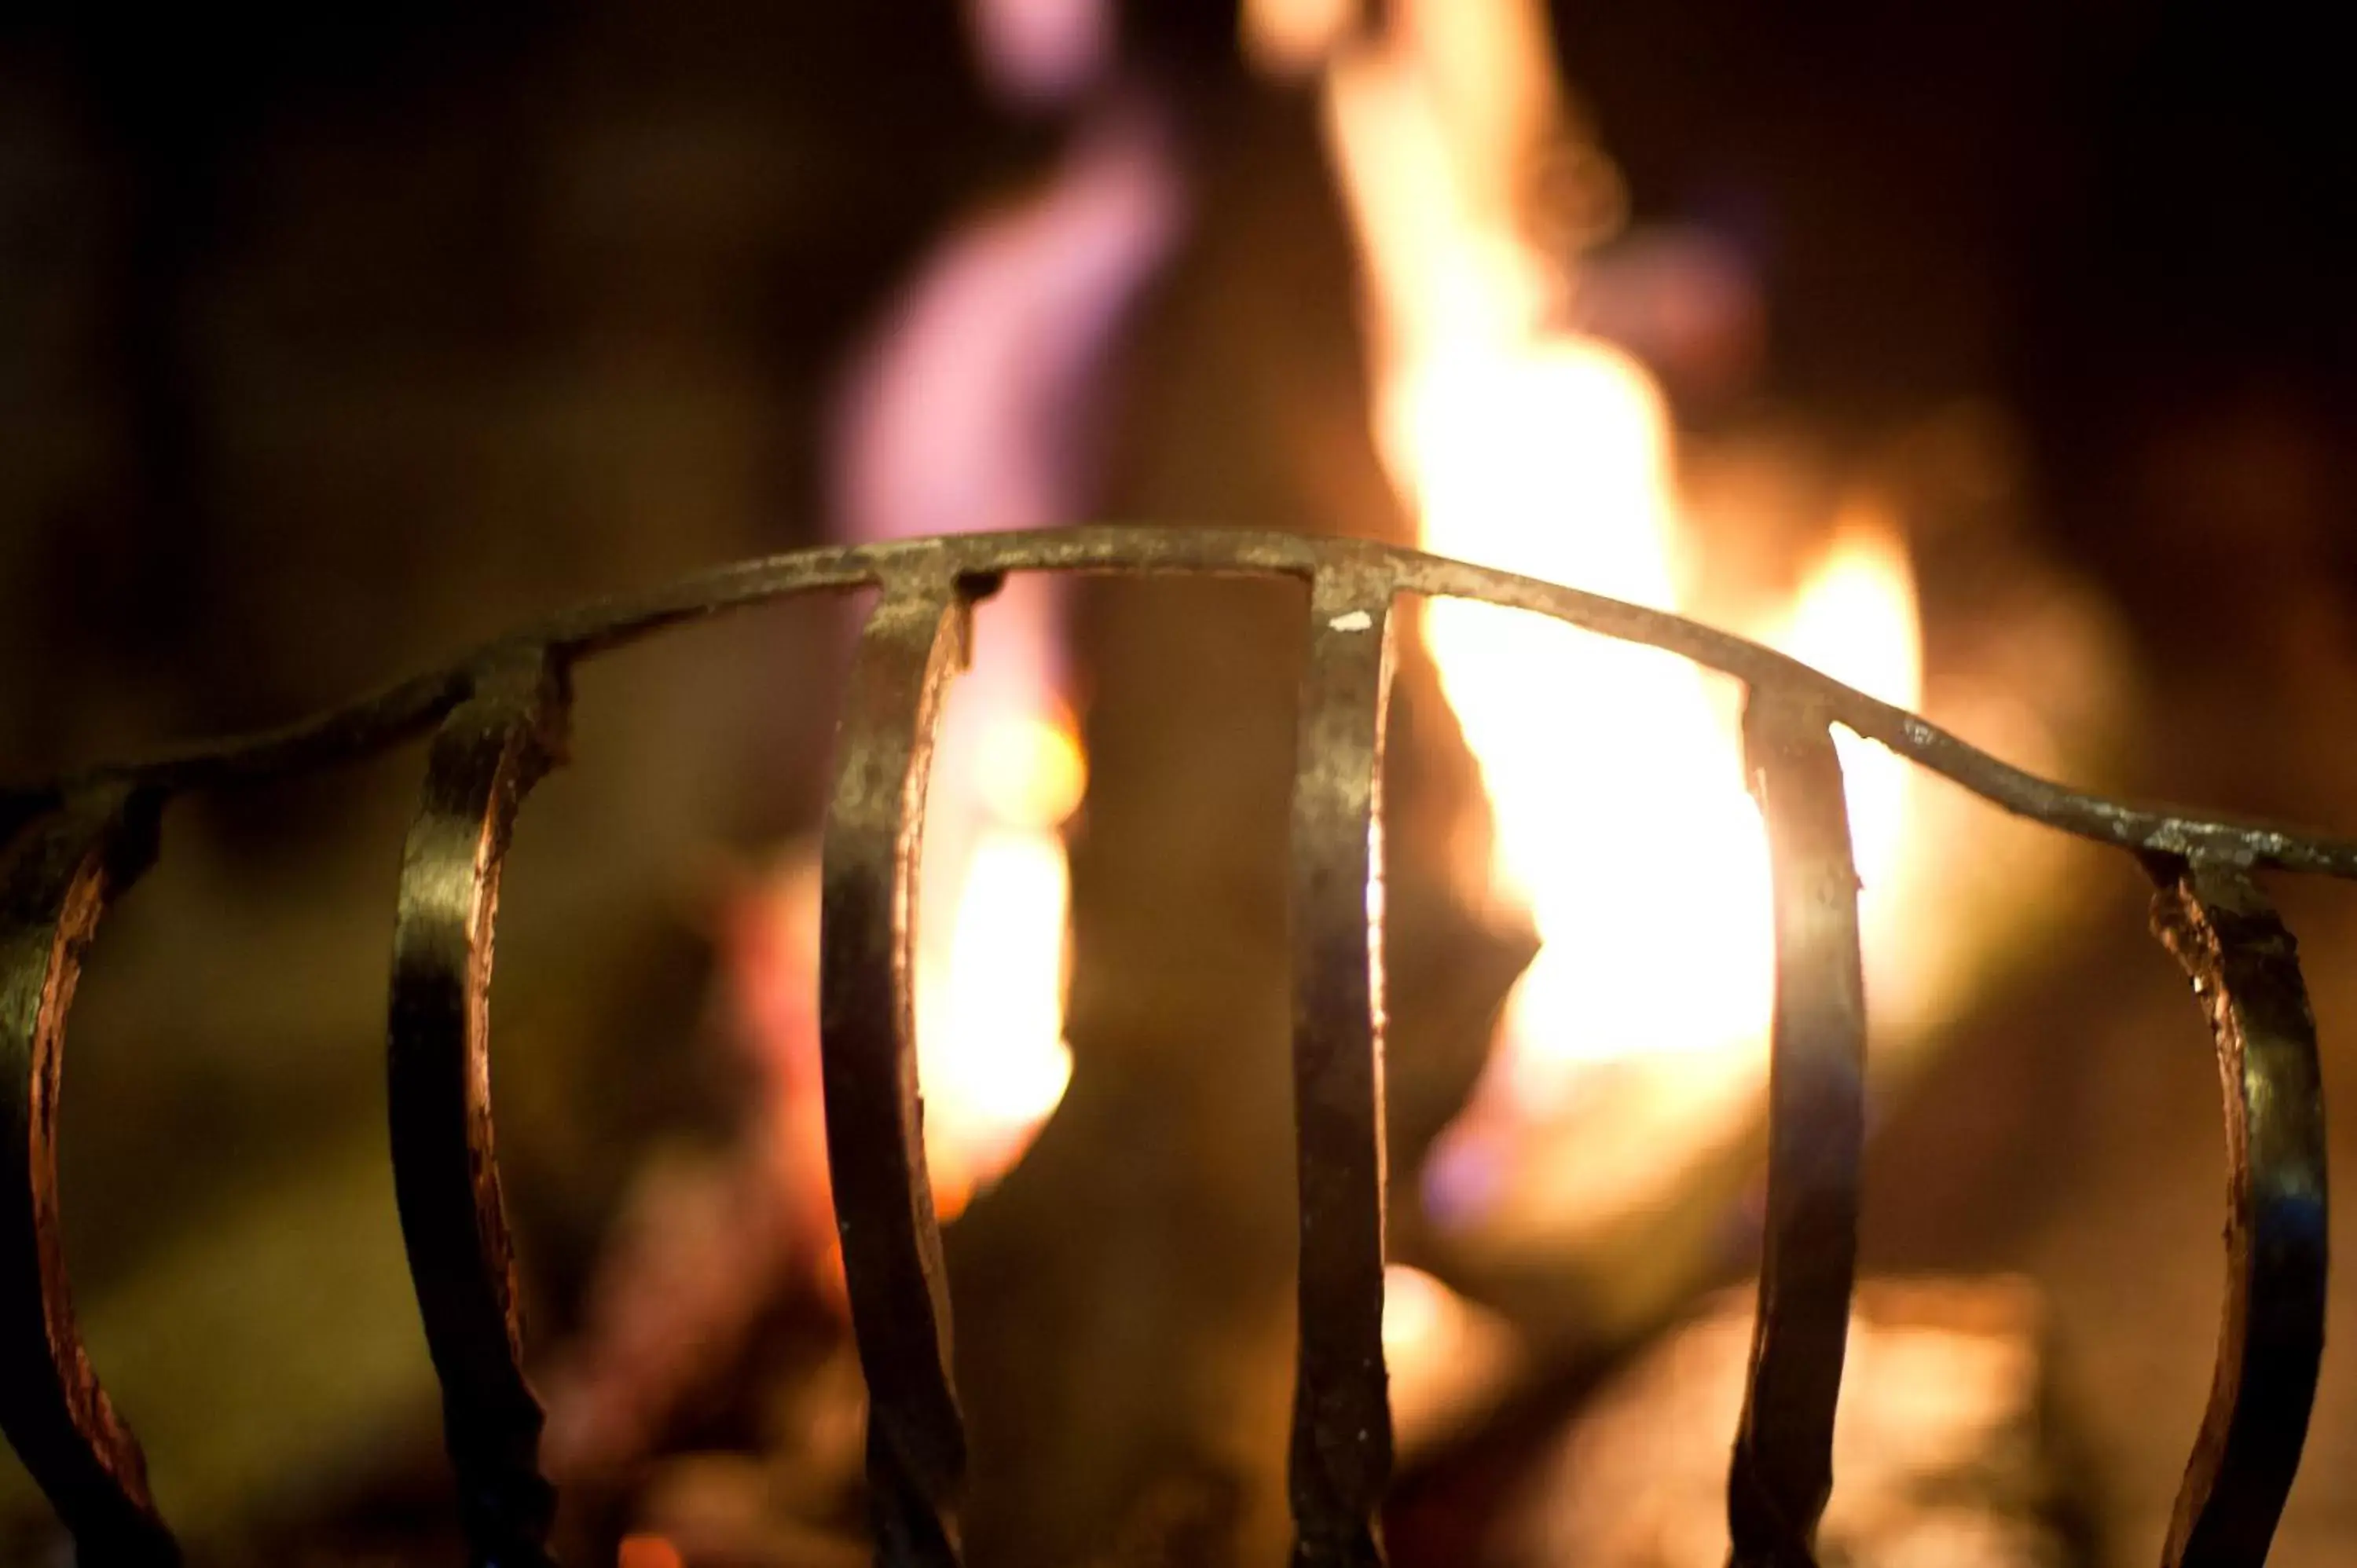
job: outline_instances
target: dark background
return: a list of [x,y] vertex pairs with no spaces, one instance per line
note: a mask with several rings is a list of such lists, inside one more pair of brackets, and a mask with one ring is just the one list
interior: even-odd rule
[[[9,754],[30,774],[110,743],[276,717],[443,646],[406,600],[457,575],[515,579],[519,604],[712,553],[681,543],[688,525],[621,526],[617,487],[655,491],[673,518],[734,510],[747,544],[806,536],[815,505],[813,402],[834,357],[950,212],[1037,162],[1055,129],[992,112],[975,85],[952,8],[589,5],[238,6],[156,17],[128,6],[22,7],[5,26],[8,463],[11,669],[59,665],[156,706],[152,718],[103,728],[77,703],[23,694],[7,703]],[[2018,420],[2030,453],[2042,530],[2105,575],[2154,649],[2183,648],[2231,512],[2259,510],[2343,573],[2333,513],[2351,403],[2351,197],[2333,50],[2295,10],[2110,5],[1555,7],[1560,55],[1644,218],[1699,223],[1752,257],[1770,302],[1773,349],[1755,397],[1786,399],[1867,430],[1962,395],[1992,399]],[[1197,99],[1243,91],[1222,6],[1132,5],[1132,50],[1186,73]],[[657,403],[675,431],[636,429],[614,399]]]

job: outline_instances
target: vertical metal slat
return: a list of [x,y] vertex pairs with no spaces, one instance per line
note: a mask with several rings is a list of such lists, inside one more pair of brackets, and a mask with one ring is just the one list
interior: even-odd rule
[[1863,1130],[1864,1000],[1854,863],[1839,761],[1825,717],[1779,693],[1754,688],[1743,720],[1747,763],[1767,829],[1773,884],[1776,992],[1772,1027],[1766,1233],[1748,1386],[1730,1472],[1728,1507],[1734,1563],[1739,1568],[1799,1568],[1813,1563],[1813,1534],[1832,1486],[1831,1453],[1855,1272]]
[[955,1511],[965,1472],[964,1432],[952,1373],[949,1305],[923,1138],[914,1047],[913,975],[917,876],[930,759],[947,680],[963,662],[969,609],[952,582],[889,582],[866,623],[849,687],[823,850],[821,1014],[823,1098],[831,1177],[856,1337],[869,1392],[867,1468],[879,1563],[890,1568],[945,1568],[960,1559]]
[[58,1198],[56,1143],[65,1030],[84,952],[111,898],[125,889],[153,858],[156,801],[118,791],[70,804],[22,830],[0,875],[0,1426],[76,1540],[80,1561],[147,1568],[178,1563],[178,1551],[150,1498],[141,1448],[95,1379],[74,1320],[63,1254]]
[[2323,1344],[2329,1253],[2325,1122],[2315,1029],[2292,936],[2244,870],[2212,863],[2175,866],[2154,900],[2154,929],[2185,969],[2212,1026],[2222,1078],[2231,1173],[2232,1207],[2226,1233],[2227,1286],[2215,1374],[2203,1424],[2179,1495],[2164,1555],[2165,1568],[2259,1568],[2302,1455]]
[[1379,1517],[1394,1456],[1383,1338],[1385,1176],[1381,772],[1394,639],[1389,580],[1321,572],[1312,585],[1309,652],[1302,686],[1292,818],[1293,1034],[1299,1210],[1298,1360],[1289,1473],[1297,1568],[1362,1568],[1382,1563]]
[[457,1477],[462,1523],[477,1568],[544,1568],[555,1496],[538,1462],[544,1412],[523,1374],[509,1234],[496,1165],[490,1080],[489,995],[501,868],[522,796],[561,757],[565,703],[561,674],[535,653],[482,676],[473,696],[449,713],[431,746],[422,802],[405,844],[394,938],[387,1063],[392,1154],[402,1228],[430,1352],[443,1392],[446,1442]]

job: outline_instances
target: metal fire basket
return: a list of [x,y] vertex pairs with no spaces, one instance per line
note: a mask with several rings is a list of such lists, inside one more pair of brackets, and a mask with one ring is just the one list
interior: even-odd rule
[[440,1389],[463,1528],[479,1565],[545,1564],[554,1493],[537,1459],[543,1412],[524,1376],[488,1090],[488,991],[501,865],[518,807],[565,750],[570,669],[577,660],[690,621],[798,594],[876,590],[853,670],[823,843],[821,989],[823,1113],[852,1316],[870,1396],[866,1461],[879,1564],[931,1568],[960,1562],[955,1512],[965,1463],[939,1235],[922,1147],[912,1044],[911,928],[930,756],[945,686],[963,661],[972,606],[1014,571],[1278,576],[1307,585],[1309,613],[1291,822],[1293,1046],[1299,1203],[1299,1344],[1289,1472],[1297,1565],[1374,1565],[1392,1449],[1382,1327],[1384,1248],[1383,932],[1371,885],[1380,876],[1381,768],[1397,595],[1481,599],[1676,653],[1744,683],[1746,765],[1770,842],[1776,951],[1764,1265],[1727,1498],[1735,1563],[1799,1568],[1825,1500],[1857,1240],[1865,1026],[1856,887],[1835,723],[2020,815],[2133,854],[2157,884],[2155,929],[2186,971],[2216,1035],[2232,1167],[2228,1285],[2212,1394],[2168,1534],[2167,1568],[2261,1563],[2299,1459],[2321,1352],[2327,1258],[2324,1126],[2314,1028],[2291,937],[2252,878],[2261,867],[2357,878],[2357,842],[2096,798],[2035,778],[1784,656],[1682,618],[1531,579],[1373,543],[1218,530],[1094,527],[813,550],[728,567],[530,627],[452,664],[296,726],[135,764],[103,766],[0,798],[14,837],[0,874],[0,1423],[91,1564],[171,1564],[179,1552],[149,1498],[139,1445],[98,1384],[74,1326],[60,1245],[54,1144],[66,1021],[82,955],[102,914],[150,863],[171,797],[316,769],[435,731],[399,888],[387,1042],[392,1157],[409,1263]]

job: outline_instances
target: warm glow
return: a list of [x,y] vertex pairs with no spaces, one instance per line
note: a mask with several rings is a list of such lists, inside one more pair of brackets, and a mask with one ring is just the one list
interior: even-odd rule
[[667,1540],[659,1536],[638,1534],[625,1537],[619,1545],[618,1568],[683,1568],[683,1559],[678,1549]]
[[[1854,687],[1898,706],[1918,706],[1921,683],[1921,643],[1911,572],[1903,543],[1889,522],[1869,510],[1846,516],[1829,550],[1795,598],[1783,628],[1769,639],[1783,651]],[[1889,752],[1837,729],[1856,855],[1867,912],[1887,904],[1906,872],[1901,854],[1912,768]]]
[[[1125,321],[1178,241],[1188,200],[1166,123],[1121,70],[1119,12],[1106,0],[963,0],[986,91],[1003,102],[1070,112],[1063,150],[1037,185],[994,198],[947,232],[855,360],[838,407],[834,486],[845,537],[867,541],[1050,527],[1082,515],[1091,486],[1089,443],[1075,436]],[[932,760],[916,915],[915,1040],[936,1207],[945,1217],[1008,1169],[1060,1101],[1071,1070],[1062,1026],[1068,892],[1061,830],[1085,789],[1086,766],[1067,699],[1063,587],[1050,573],[1016,573],[976,610],[970,667],[952,683]]]
[[1503,1319],[1461,1296],[1430,1273],[1395,1262],[1385,1268],[1382,1329],[1397,1450],[1405,1456],[1430,1447],[1492,1408],[1523,1369],[1523,1348]]
[[1430,1355],[1446,1334],[1451,1314],[1460,1306],[1446,1285],[1426,1273],[1406,1265],[1394,1264],[1386,1266],[1382,1334],[1387,1359],[1394,1362]]
[[1060,830],[1085,793],[1086,762],[1070,717],[1044,700],[1034,712],[1012,708],[985,724],[974,746],[974,792],[982,818],[969,846],[946,941],[928,945],[919,992],[920,1080],[928,1103],[927,1134],[938,1185],[961,1196],[968,1184],[987,1184],[1020,1156],[1031,1135],[1061,1099],[1071,1068],[1062,1032],[1070,883]]
[[[1526,905],[1545,944],[1510,1006],[1508,1070],[1523,1098],[1543,1101],[1566,1089],[1577,1064],[1632,1056],[1730,1048],[1754,1036],[1769,1002],[1764,844],[1744,786],[1738,741],[1701,672],[1684,661],[1526,616],[1463,602],[1436,602],[1426,610],[1426,637],[1490,794],[1495,822],[1494,884]],[[1572,339],[1541,338],[1436,368],[1407,383],[1406,458],[1433,550],[1664,607],[1673,607],[1673,537],[1662,411],[1641,371],[1606,349]]]
[[[1648,373],[1622,352],[1563,327],[1570,269],[1534,242],[1530,199],[1544,169],[1576,153],[1536,0],[1395,0],[1383,32],[1342,45],[1327,73],[1327,124],[1364,260],[1376,351],[1375,425],[1384,459],[1417,511],[1426,549],[1661,607],[1677,608],[1685,565],[1665,408]],[[1583,1067],[1612,1059],[1757,1060],[1771,1000],[1772,959],[1763,833],[1745,789],[1737,714],[1713,679],[1682,660],[1487,606],[1434,602],[1424,632],[1491,798],[1496,829],[1492,886],[1527,907],[1545,946],[1512,1001],[1496,1079],[1525,1110],[1541,1111],[1575,1088]],[[1864,518],[1848,523],[1768,635],[1792,653],[1891,702],[1913,704],[1921,683],[1910,575],[1892,531]],[[1871,888],[1896,879],[1906,780],[1894,758],[1846,745],[1861,871]],[[1317,10],[1267,0],[1250,12],[1266,32]]]
[[926,1106],[926,1140],[939,1205],[954,1213],[973,1188],[995,1179],[1020,1155],[1038,1126],[1061,1100],[1071,1064],[1062,1030],[1068,878],[1064,849],[1054,824],[986,827],[972,846],[947,942],[926,944],[918,997],[920,1079]]
[[1240,18],[1244,51],[1255,67],[1284,77],[1304,74],[1317,68],[1344,35],[1358,10],[1357,0],[1245,0]]
[[1086,787],[1086,764],[1076,730],[1061,713],[1013,714],[992,725],[982,737],[975,760],[975,787],[989,812],[1005,822],[1028,829],[1056,829],[1076,811]]

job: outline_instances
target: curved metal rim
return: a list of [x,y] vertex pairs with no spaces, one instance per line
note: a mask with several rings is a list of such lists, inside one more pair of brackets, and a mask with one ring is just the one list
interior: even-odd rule
[[[470,889],[467,907],[436,925],[424,970],[397,960],[392,1047],[397,1176],[419,1174],[404,1126],[404,983],[459,1005],[431,1009],[444,1061],[483,1066],[490,909],[508,822],[532,778],[557,758],[570,661],[694,619],[803,593],[882,587],[867,700],[837,768],[822,963],[847,1006],[824,1005],[829,1137],[860,1338],[876,1395],[869,1452],[884,1562],[957,1562],[953,1508],[963,1455],[913,1090],[905,971],[912,873],[933,711],[969,605],[1014,570],[1292,576],[1308,585],[1315,657],[1305,678],[1296,785],[1296,1063],[1303,1267],[1294,1477],[1297,1564],[1380,1564],[1376,1509],[1387,1470],[1380,1330],[1383,1072],[1377,789],[1386,667],[1367,639],[1400,594],[1489,601],[1687,658],[1748,686],[1747,744],[1776,864],[1779,988],[1770,1090],[1772,1127],[1829,1122],[1840,1138],[1770,1146],[1770,1247],[1729,1508],[1738,1561],[1805,1564],[1824,1489],[1855,1247],[1863,1013],[1843,790],[1826,726],[1837,723],[2028,819],[2136,853],[2185,908],[2161,929],[2210,999],[2227,1081],[2237,1181],[2230,1294],[2212,1408],[2173,1531],[2169,1562],[2259,1562],[2297,1464],[2321,1335],[2323,1171],[2312,1030],[2288,936],[2246,879],[2255,865],[2357,878],[2357,843],[2222,817],[2137,807],[2042,780],[1776,652],[1678,616],[1383,544],[1228,531],[1095,527],[812,551],[729,567],[554,618],[490,644],[471,657],[293,726],[0,794],[0,823],[67,806],[51,836],[137,800],[144,825],[170,792],[265,779],[367,755],[443,723],[404,881],[404,932],[424,876]],[[550,1494],[532,1455],[539,1412],[518,1371],[488,1113],[470,1076],[430,1099],[461,1136],[434,1143],[434,1215],[400,1195],[420,1297],[436,1350],[479,1558],[539,1562]],[[127,1503],[136,1531],[148,1524],[133,1458],[102,1520],[74,1520],[88,1549]],[[851,1243],[851,1209],[901,1215],[865,1268]],[[144,832],[99,895],[127,886],[153,843]],[[13,967],[47,973],[64,949],[55,938]],[[494,1408],[503,1440],[479,1453],[477,1419]],[[2279,1096],[2297,1102],[2271,1121],[2253,1108]],[[449,840],[427,865],[419,833]],[[62,1030],[64,993],[39,1011]],[[881,1135],[843,1142],[850,1121]]]
[[1820,706],[1827,717],[2011,811],[2079,836],[2138,852],[2357,878],[2357,840],[2240,817],[2124,801],[2072,789],[2007,764],[1913,714],[1865,694],[1777,651],[1684,617],[1531,578],[1375,542],[1232,529],[1093,525],[1064,530],[966,535],[803,551],[713,569],[647,592],[597,602],[523,628],[457,661],[284,728],[202,745],[141,762],[99,764],[48,783],[0,790],[0,815],[27,815],[94,785],[133,783],[167,792],[232,786],[367,755],[421,733],[467,696],[478,669],[536,649],[565,661],[620,646],[680,624],[804,593],[855,590],[914,576],[952,576],[970,585],[1018,570],[1313,577],[1320,569],[1360,573],[1394,593],[1472,599],[1536,612],[1614,639],[1659,648],[1753,685],[1777,689]]
[[461,1520],[478,1563],[503,1568],[543,1568],[556,1498],[538,1459],[544,1412],[524,1373],[508,1224],[500,1193],[490,1096],[490,990],[500,879],[515,818],[533,784],[562,757],[566,695],[559,674],[537,658],[491,673],[473,700],[453,710],[438,733],[403,858],[385,1044],[391,1159],[404,1248],[431,1358],[443,1391],[446,1444],[458,1481]]
[[112,902],[137,875],[155,852],[156,801],[129,791],[104,791],[20,838],[0,869],[0,1125],[11,1145],[0,1168],[0,1429],[73,1532],[87,1561],[125,1564],[170,1564],[179,1562],[178,1548],[156,1510],[139,1444],[99,1382],[75,1321],[59,1219],[57,1136],[67,1026],[83,957]]
[[2326,1337],[2330,1240],[2325,1114],[2315,1026],[2291,935],[2265,895],[2240,871],[2201,865],[2156,865],[2155,932],[2181,964],[2212,1026],[2221,1074],[2230,1178],[2224,1302],[2211,1399],[2175,1507],[2163,1559],[2165,1568],[2262,1563],[2299,1466]]

